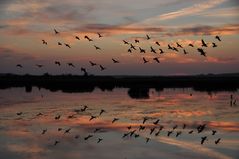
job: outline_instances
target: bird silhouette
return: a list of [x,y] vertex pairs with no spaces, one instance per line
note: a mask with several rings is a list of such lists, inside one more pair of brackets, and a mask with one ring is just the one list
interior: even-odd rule
[[214,135],[218,132],[216,130],[212,130],[212,135]]
[[65,43],[65,46],[69,48],[71,48],[71,46],[69,44]]
[[174,131],[168,131],[167,136],[169,137],[173,132]]
[[206,57],[206,53],[202,48],[198,48],[197,50],[201,55]]
[[189,45],[190,47],[194,47],[194,45],[190,43]]
[[90,65],[92,66],[96,66],[97,64],[91,61],[89,61]]
[[42,116],[44,114],[41,113],[39,113],[35,116]]
[[145,123],[148,119],[148,117],[144,117],[143,120],[143,124],[145,124]]
[[140,52],[141,53],[146,53],[146,51],[140,47],[139,46]]
[[131,137],[135,134],[136,130],[132,130],[130,133],[130,137]]
[[150,129],[150,135],[155,131],[156,127],[154,127]]
[[97,118],[95,117],[97,116],[90,116],[92,117],[88,120],[90,121]]
[[201,41],[202,43],[202,47],[207,47],[207,45],[203,39]]
[[179,130],[176,134],[176,138],[177,137],[183,133],[180,131]]
[[55,117],[55,120],[59,120],[61,116],[62,115],[59,115]]
[[42,130],[42,134],[41,132],[42,135],[46,133],[47,131],[47,129]]
[[132,44],[130,44],[130,48],[134,50],[136,50],[135,46]]
[[155,133],[155,136],[158,136],[160,134],[161,130],[157,130],[159,131]]
[[207,140],[207,136],[203,136],[205,137],[201,137],[201,144],[203,145],[206,140]]
[[212,45],[213,48],[217,47],[216,43],[213,42]]
[[185,129],[186,128],[186,124],[183,124],[183,127],[181,128]]
[[42,68],[44,66],[40,64],[36,64],[36,65],[38,68]]
[[84,105],[84,106],[85,107],[81,108],[81,112],[85,112],[88,107],[89,106]]
[[154,43],[159,46],[160,46],[159,42],[157,41]]
[[88,140],[90,138],[94,136],[92,135],[88,135],[88,136],[84,138],[84,140]]
[[61,131],[62,129],[63,128],[58,128],[58,131]]
[[162,130],[164,127],[162,124],[159,128],[159,130]]
[[69,114],[68,119],[71,119],[75,117],[75,115],[73,114],[71,115],[70,116]]
[[127,128],[129,131],[132,127],[133,126],[128,126]]
[[72,63],[68,63],[67,62],[68,66],[75,68],[74,64]]
[[139,131],[146,129],[145,128],[145,126],[140,125],[139,127]]
[[42,40],[42,43],[45,45],[49,44],[44,40]]
[[59,33],[55,28],[54,30],[55,34],[59,34]]
[[16,67],[22,68],[24,67],[20,64],[17,64]]
[[218,138],[215,142],[215,144],[218,144],[220,142],[221,138]]
[[75,39],[79,40],[81,39],[77,36],[75,36]]
[[156,57],[152,59],[154,60],[158,63],[160,63],[159,59],[160,58]]
[[149,35],[146,35],[146,39],[149,40],[151,39]]
[[188,54],[188,53],[184,48],[183,50],[185,55]]
[[179,125],[175,125],[173,128],[174,131],[178,126]]
[[123,39],[124,44],[130,45],[129,44],[129,42],[128,42],[124,40]]
[[202,124],[204,125],[200,125],[197,127],[198,133],[200,133],[205,129],[206,125],[207,124]]
[[71,128],[69,128],[65,130],[64,134],[66,134],[70,132]]
[[139,40],[137,39],[135,39],[135,43],[139,43]]
[[113,57],[112,59],[113,63],[119,63],[119,61],[114,59]]
[[62,64],[58,61],[55,61],[55,64],[59,66]]
[[103,109],[102,108],[99,114],[100,117],[103,113],[105,113],[107,112]]
[[179,50],[175,47],[174,47],[171,49],[177,52],[179,52]]
[[133,137],[137,138],[141,135],[137,134],[134,134],[136,135]]
[[55,147],[58,143],[59,145],[59,141],[56,140],[54,143],[54,145]]
[[74,135],[76,136],[73,138],[77,139],[81,136],[77,135]]
[[168,45],[168,49],[174,50],[173,49],[172,47],[169,43]]
[[87,36],[85,36],[83,37],[89,41],[94,41],[92,39]]
[[112,123],[114,123],[119,120],[118,118],[114,118],[112,121]]
[[177,43],[177,47],[183,48],[182,45],[177,42],[176,45]]
[[81,67],[81,70],[84,74],[86,77],[88,74],[88,73],[85,68]]
[[220,37],[218,35],[216,36],[214,37],[219,41],[221,41]]
[[154,122],[152,123],[155,125],[157,125],[159,123],[160,119],[158,119]]
[[98,138],[97,144],[98,143],[100,143],[103,139],[102,138]]
[[191,134],[193,133],[193,130],[192,130],[187,133]]
[[96,50],[101,50],[101,48],[95,45],[94,46]]
[[99,65],[102,72],[103,71],[106,69],[107,68],[101,65]]
[[127,50],[129,51],[127,52],[132,53],[132,50],[130,49]]
[[145,59],[147,58],[143,57],[144,64],[150,62],[147,60]]
[[96,133],[100,131],[102,129],[100,128],[96,128],[94,131],[94,133]]
[[99,33],[97,33],[99,38],[104,37]]
[[151,45],[150,50],[151,48],[151,52],[156,53],[156,51]]
[[57,42],[59,43],[57,44],[61,46],[63,44],[61,42]]
[[146,143],[148,143],[150,140],[151,139],[147,137],[146,139]]
[[161,49],[158,50],[160,50],[160,54],[163,54],[165,52]]

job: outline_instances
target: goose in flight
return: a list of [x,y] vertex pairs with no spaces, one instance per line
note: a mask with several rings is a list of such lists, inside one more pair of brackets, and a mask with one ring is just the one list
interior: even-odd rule
[[177,43],[177,47],[183,48],[182,45],[177,42],[176,45]]
[[188,54],[188,53],[184,48],[183,50],[185,55]]
[[135,43],[139,43],[139,40],[137,39],[135,39]]
[[150,62],[147,60],[145,59],[147,58],[143,57],[144,64]]
[[103,109],[102,108],[99,114],[100,117],[103,113],[105,113],[107,112]]
[[202,48],[198,48],[197,50],[201,55],[206,57],[206,53]]
[[160,54],[163,54],[164,52],[160,47],[159,51],[160,49]]
[[151,48],[151,52],[156,53],[156,51],[151,45],[150,50]]
[[37,67],[40,68],[44,66],[40,64],[36,64]]
[[90,65],[92,66],[96,66],[97,64],[91,61],[89,61]]
[[139,127],[139,131],[146,129],[145,128],[145,126],[140,125]]
[[94,41],[92,39],[87,36],[85,36],[83,37],[89,41]]
[[194,45],[190,43],[189,45],[190,47],[194,47]]
[[88,135],[88,136],[84,138],[84,140],[88,140],[90,138],[94,136],[92,135]]
[[127,50],[129,51],[127,52],[132,53],[132,50],[130,49]]
[[123,40],[124,44],[130,45],[128,44],[130,43],[125,40]]
[[57,43],[59,44],[57,45],[62,46],[62,43],[60,42]]
[[218,138],[215,142],[215,144],[218,144],[220,142],[221,138]]
[[152,123],[155,125],[157,125],[159,123],[160,119],[158,119],[154,122]]
[[113,57],[112,59],[113,63],[119,63],[119,61],[114,59]]
[[149,35],[146,35],[146,39],[149,40],[151,39]]
[[20,64],[17,64],[16,67],[22,68],[24,67]]
[[216,43],[213,42],[212,45],[213,48],[217,47]]
[[157,41],[154,43],[159,46],[160,46],[159,42]]
[[47,129],[44,129],[41,134],[43,135],[44,134],[47,132]]
[[75,36],[75,39],[79,40],[81,39],[77,36]]
[[98,138],[97,144],[98,143],[100,143],[103,139],[102,138]]
[[44,40],[42,40],[42,43],[46,45],[47,45],[47,42]]
[[139,46],[140,52],[141,53],[146,53],[145,50],[140,47]]
[[54,30],[55,34],[59,34],[59,33],[55,28]]
[[207,136],[203,136],[205,137],[201,137],[201,144],[203,145],[206,140],[207,140]]
[[68,66],[75,68],[74,64],[72,63],[68,63],[67,62]]
[[90,121],[97,118],[95,117],[97,116],[90,116],[92,117],[88,120]]
[[207,47],[207,45],[203,39],[201,41],[202,43],[202,47]]
[[167,136],[169,137],[173,132],[174,131],[168,131]]
[[169,43],[168,45],[168,49],[174,50],[173,49],[172,47]]
[[130,44],[130,48],[134,49],[135,50],[136,50],[135,46],[132,44]]
[[59,141],[56,140],[54,143],[54,145],[55,147],[58,143],[59,145]]
[[112,123],[114,123],[119,120],[118,118],[114,118],[112,121]]
[[219,41],[221,41],[220,37],[218,35],[216,36],[214,37]]
[[159,59],[160,58],[156,57],[152,59],[154,60],[158,63],[160,63]]
[[102,72],[103,71],[106,69],[107,68],[101,65],[99,65]]
[[104,37],[99,33],[97,33],[99,38]]
[[55,64],[59,66],[62,64],[58,61],[55,61]]
[[71,46],[69,44],[65,43],[65,46],[69,48],[71,48]]
[[212,135],[214,135],[218,132],[216,130],[212,130]]
[[101,50],[101,48],[95,45],[94,46],[96,50]]
[[143,124],[145,124],[145,123],[148,119],[149,118],[145,117],[143,119]]

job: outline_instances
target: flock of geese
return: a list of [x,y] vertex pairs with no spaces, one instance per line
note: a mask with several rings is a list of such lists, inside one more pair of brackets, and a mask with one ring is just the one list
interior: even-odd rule
[[[161,120],[160,119],[156,119],[156,120],[149,117],[144,117],[139,125],[129,125],[124,129],[124,133],[122,135],[122,139],[130,139],[142,137],[145,141],[145,143],[151,142],[150,141],[153,136],[158,137],[156,136],[163,135],[161,131],[165,131],[167,137],[172,137],[173,135],[177,138],[181,136],[183,133],[191,135],[194,134],[198,133],[199,134],[203,133],[207,126],[208,125],[204,124],[195,125],[196,129],[192,129],[188,128],[186,124],[180,125],[182,126],[178,125],[175,124],[172,128],[170,127],[166,128],[164,124],[161,124]],[[89,107],[85,105],[78,109],[74,109],[72,115],[68,115],[67,118],[70,119],[77,118],[77,115],[82,115],[82,113],[88,114],[89,113]],[[86,141],[93,137],[96,133],[102,132],[106,132],[105,131],[106,128],[102,128],[98,127],[91,133],[83,137],[82,137],[78,134],[75,135],[74,138],[77,139],[81,138]],[[100,118],[104,115],[108,113],[108,111],[101,109],[97,114],[93,115],[89,115],[89,122]],[[202,135],[200,143],[202,145],[207,141],[209,140],[209,136],[214,136],[217,134],[217,130],[210,130],[212,134]],[[66,128],[58,127],[56,131],[61,132],[65,135],[71,133],[72,129],[73,128]],[[113,118],[110,122],[112,123],[110,124],[117,124],[117,122],[124,119],[117,118]],[[62,115],[57,114],[53,119],[54,120],[58,120],[58,121],[62,119]],[[55,146],[62,142],[58,139],[51,144]],[[217,138],[217,139],[213,141],[216,145],[220,143],[221,139],[222,138]],[[98,139],[94,142],[99,143],[103,142],[104,138],[96,138]],[[43,129],[41,133],[43,135],[47,134],[48,130],[47,129]],[[141,137],[141,132],[148,134],[149,137],[145,137],[142,135]],[[38,113],[35,117],[40,117],[44,115],[43,113]],[[17,112],[16,114],[21,117],[23,114],[23,112]],[[189,129],[189,131],[186,130]]]
[[[143,48],[137,44],[143,43],[138,39],[134,39],[134,41],[130,42],[126,40],[123,40],[123,44],[127,45],[129,47],[128,48],[127,52],[132,53],[133,53],[133,51],[139,50],[139,53],[145,53],[147,52],[145,48]],[[167,49],[176,53],[182,51],[185,55],[190,53],[186,50],[186,46],[184,46],[178,42],[174,43],[176,44],[167,44],[168,48]],[[199,52],[202,56],[206,57],[206,53],[205,48],[209,47],[210,46],[214,48],[218,45],[214,42],[207,43],[205,40],[201,39],[201,46],[197,48],[197,52]],[[150,46],[148,53],[149,52],[156,54],[158,54],[156,53],[162,54],[166,53],[166,51],[162,49],[161,45],[157,40],[153,43],[158,47]],[[91,66],[99,66],[100,70],[103,71],[107,68],[101,64],[98,64],[92,61],[88,61]],[[58,41],[57,44],[59,46],[64,46],[68,48],[72,48],[71,44],[63,42]],[[142,57],[142,63],[146,64],[150,62],[150,59],[145,58],[147,57]],[[85,34],[84,39],[90,42],[91,42],[95,41],[90,37],[86,35]],[[154,57],[151,59],[157,63],[161,63],[159,57]],[[81,71],[86,75],[88,75],[86,68],[81,67]],[[94,48],[97,50],[102,51],[101,47],[97,46],[98,45],[93,44]],[[119,60],[112,58],[112,62],[115,64],[120,63]],[[59,30],[54,29],[54,33],[56,36],[60,34]],[[215,39],[219,42],[221,42],[221,38],[217,35],[216,34]],[[68,63],[66,64],[70,67],[75,68],[75,65],[72,63]],[[44,45],[48,45],[48,43],[46,40],[42,39],[42,44]],[[55,61],[54,64],[60,66],[61,66],[61,62],[59,61]],[[148,35],[147,34],[144,38],[144,39],[149,40],[152,38]],[[189,43],[188,46],[193,48],[196,47],[193,43]],[[17,64],[16,67],[21,68],[23,68],[23,64]],[[41,68],[44,66],[41,64],[36,64],[36,67]],[[79,36],[74,36],[75,40],[81,40]],[[97,33],[99,39],[103,37],[100,33]]]

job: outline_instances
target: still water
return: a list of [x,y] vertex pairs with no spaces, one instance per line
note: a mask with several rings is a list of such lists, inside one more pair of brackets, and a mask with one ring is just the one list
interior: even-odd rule
[[[148,98],[137,99],[131,98],[127,93],[129,89],[123,88],[118,88],[111,91],[103,91],[96,89],[90,93],[64,93],[60,91],[55,92],[51,92],[47,90],[34,88],[31,93],[26,93],[23,88],[13,88],[0,91],[0,159],[53,159],[51,158],[63,159],[69,158],[74,159],[156,159],[162,158],[173,159],[234,159],[239,158],[239,102],[234,105],[230,106],[231,96],[232,94],[235,101],[239,96],[239,92],[219,92],[215,93],[197,92],[191,89],[168,89],[158,92],[153,89],[150,89]],[[202,132],[198,133],[197,126],[206,124]],[[201,137],[207,137],[204,143],[201,145]],[[83,113],[81,110],[86,104],[88,107]],[[143,125],[143,117],[148,118]],[[102,108],[106,111],[99,115]],[[119,119],[112,124],[113,118]],[[145,128],[139,131],[140,125]],[[91,116],[97,117],[90,121]],[[212,136],[212,130],[217,132]],[[214,143],[219,139],[218,145]],[[60,116],[59,120],[54,118]],[[168,137],[168,132],[172,132],[169,136]],[[125,133],[126,137],[122,138]]]

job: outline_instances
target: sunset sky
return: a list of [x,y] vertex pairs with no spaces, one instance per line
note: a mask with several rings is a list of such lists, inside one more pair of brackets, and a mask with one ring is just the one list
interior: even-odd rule
[[[80,68],[85,67],[90,74],[103,75],[177,75],[217,73],[227,73],[238,72],[239,64],[239,0],[233,0],[132,0],[69,0],[65,1],[59,0],[0,0],[0,73],[35,74],[42,74],[46,72],[53,74],[64,74],[68,73],[77,74],[82,74]],[[126,40],[133,44],[146,50],[145,54],[139,53],[138,47],[132,54],[127,52],[129,46],[124,44],[122,40]],[[201,39],[204,39],[209,46],[205,49],[207,57],[202,56],[197,52],[197,48],[201,46]],[[189,54],[183,55],[183,49],[179,49],[179,53],[169,50],[167,46],[169,44],[176,47],[176,42],[180,43]],[[108,68],[102,72],[99,67],[90,67],[89,60]],[[58,46],[58,42],[71,44],[71,49],[64,46]],[[71,68],[65,64],[69,62],[73,63],[77,68]],[[86,35],[93,39],[93,43],[88,41],[83,37]],[[158,53],[156,54],[150,52],[150,46],[156,49]],[[60,61],[63,65],[60,67],[54,64],[54,61]],[[155,57],[159,57],[160,62],[159,64],[152,60]],[[113,64],[112,58],[119,60],[120,64]],[[142,56],[151,62],[143,64]],[[220,42],[214,37],[218,34],[223,41]],[[16,64],[23,64],[23,69],[16,68]],[[164,50],[165,54],[159,54],[159,47]],[[45,66],[40,69],[34,65],[41,64]],[[94,45],[99,46],[102,50],[99,51],[94,48]],[[54,29],[58,30],[61,33],[55,36]],[[42,39],[48,42],[47,46],[42,44]],[[212,42],[216,43],[218,47],[212,48]],[[97,32],[101,33],[103,37],[99,39]],[[151,39],[146,40],[146,34],[150,35]],[[188,46],[189,43],[195,44],[194,48]],[[134,39],[138,39],[140,43],[135,44]],[[74,36],[79,36],[81,40],[76,40]],[[160,47],[155,44],[157,40],[161,45]]]

